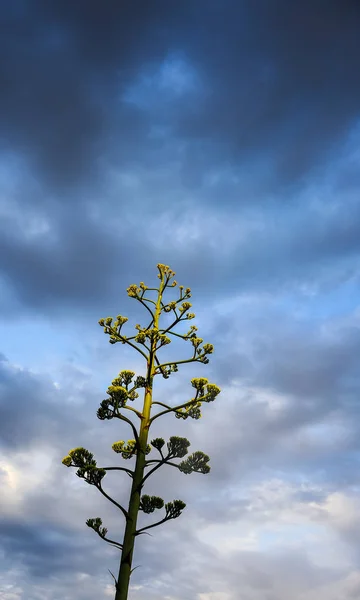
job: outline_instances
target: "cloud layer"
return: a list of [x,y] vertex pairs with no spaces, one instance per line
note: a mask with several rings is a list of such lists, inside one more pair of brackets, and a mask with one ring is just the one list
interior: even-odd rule
[[[180,497],[188,504],[182,516],[138,540],[130,600],[235,600],[349,600],[360,594],[359,543],[360,513],[358,475],[359,441],[359,392],[358,357],[360,345],[359,278],[360,207],[358,165],[360,87],[358,81],[360,8],[355,0],[303,2],[297,7],[285,2],[184,2],[171,5],[164,1],[98,4],[92,1],[71,3],[15,0],[4,9],[0,51],[0,413],[0,596],[6,600],[88,600],[114,596],[113,580],[107,569],[118,572],[118,553],[84,525],[87,518],[101,516],[113,539],[122,540],[123,522],[112,505],[60,463],[69,449],[81,445],[92,451],[101,465],[116,463],[110,444],[128,434],[122,427],[96,419],[96,411],[112,378],[124,367],[143,374],[144,364],[125,346],[110,346],[97,324],[98,318],[120,313],[129,317],[129,328],[146,320],[140,307],[125,294],[129,283],[155,283],[157,262],[171,265],[180,284],[192,287],[194,312],[201,336],[216,347],[210,364],[181,369],[171,380],[158,382],[158,400],[177,402],[191,396],[190,378],[204,375],[222,387],[220,398],[205,407],[202,420],[189,423],[167,417],[154,428],[154,436],[182,435],[211,456],[211,474],[186,476],[171,469],[150,479],[148,491],[170,500]],[[128,478],[108,473],[105,490],[126,505],[128,494]]]

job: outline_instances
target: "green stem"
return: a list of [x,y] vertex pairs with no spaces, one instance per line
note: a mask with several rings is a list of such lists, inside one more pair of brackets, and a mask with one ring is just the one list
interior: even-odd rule
[[122,408],[129,410],[135,413],[139,418],[140,419],[144,418],[142,417],[142,413],[134,408],[129,406],[123,406]]
[[121,341],[128,344],[129,345],[139,352],[146,360],[148,360],[148,356],[139,348],[134,344],[127,339],[120,335],[119,334],[120,341]]
[[116,415],[116,417],[128,423],[131,427],[133,431],[134,435],[134,437],[137,443],[139,442],[139,437],[136,429],[132,421],[119,412],[117,412]]
[[107,471],[114,470],[115,470],[126,472],[131,478],[133,475],[133,471],[130,470],[123,467],[99,467]]
[[[175,407],[171,407],[166,410],[160,412],[153,416],[150,420],[150,425],[157,418],[161,416],[170,412],[176,412],[183,408],[188,407],[193,404],[196,404],[198,401],[197,397],[192,400],[186,402],[182,404]],[[162,405],[162,403],[158,402],[155,403],[158,404]]]
[[96,487],[101,493],[104,497],[105,497],[113,504],[123,513],[126,519],[128,518],[128,512],[118,503],[107,494],[103,489],[101,485],[101,483],[99,483]]
[[141,303],[150,313],[152,317],[152,319],[151,324],[152,324],[154,316],[151,310],[147,305],[145,302],[145,301],[149,301],[151,302],[153,301],[145,298],[139,297],[139,300]]
[[161,369],[165,367],[166,366],[172,365],[176,363],[176,365],[183,364],[187,363],[194,362],[198,361],[198,358],[196,356],[196,348],[194,354],[192,358],[178,361],[174,361],[160,364],[157,368]]
[[100,538],[117,548],[121,550],[122,550],[122,544],[117,543],[117,542],[106,537],[102,535],[101,535],[97,532]]
[[[147,359],[147,374],[143,408],[139,434],[137,437],[137,445],[136,464],[134,470],[127,517],[120,563],[119,574],[116,589],[115,600],[127,600],[132,569],[132,565],[137,523],[143,479],[146,461],[146,451],[148,440],[152,400],[153,382],[155,368],[156,350],[156,340],[151,342],[151,350]],[[154,316],[154,328],[159,328],[159,320],[161,312],[161,302],[162,294],[165,288],[163,274],[160,283]]]
[[159,461],[147,461],[147,466],[151,463],[155,462],[159,463],[149,471],[144,477],[142,481],[143,484],[150,475],[151,475],[162,466],[162,465],[167,464],[174,467],[179,468],[179,467],[180,466],[175,463],[170,462],[166,459]]
[[170,517],[166,516],[161,520],[157,522],[137,530],[135,535],[138,535],[144,532],[144,531],[157,526],[164,523],[169,520],[175,517]]
[[172,335],[173,335],[182,339],[186,341],[187,341],[191,338],[187,337],[186,338],[186,334],[179,334],[172,331],[168,331],[169,334]]

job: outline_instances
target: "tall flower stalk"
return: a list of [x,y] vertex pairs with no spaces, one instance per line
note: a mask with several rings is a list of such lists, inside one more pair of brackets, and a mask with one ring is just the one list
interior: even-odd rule
[[[191,289],[179,285],[179,298],[164,302],[164,292],[169,288],[175,288],[178,284],[173,278],[175,274],[168,265],[158,264],[159,288],[149,288],[143,283],[130,285],[127,290],[128,296],[140,302],[150,314],[150,322],[147,327],[135,326],[137,333],[129,338],[121,331],[128,318],[118,315],[115,320],[110,317],[99,321],[111,344],[119,343],[127,344],[140,353],[146,362],[146,376],[135,376],[133,371],[123,370],[112,382],[107,391],[108,398],[102,401],[96,415],[100,420],[120,419],[132,428],[133,439],[126,441],[121,440],[112,444],[112,449],[126,460],[136,458],[133,470],[122,466],[99,467],[91,452],[81,447],[71,449],[61,462],[66,466],[78,468],[76,475],[98,489],[102,495],[118,508],[125,520],[125,529],[122,544],[107,537],[107,531],[99,517],[86,520],[86,524],[95,531],[101,538],[121,551],[118,579],[111,573],[115,581],[115,600],[127,600],[128,596],[134,548],[136,537],[150,529],[179,516],[186,505],[182,500],[174,500],[165,504],[163,498],[141,494],[146,480],[163,465],[172,466],[187,475],[194,472],[206,474],[210,471],[209,456],[200,451],[188,455],[189,440],[172,435],[167,443],[161,438],[149,439],[150,427],[155,420],[168,413],[173,413],[177,419],[200,419],[202,403],[213,401],[220,392],[219,388],[204,378],[195,378],[190,381],[196,391],[192,398],[177,406],[171,406],[153,399],[154,378],[159,375],[166,379],[177,370],[179,365],[192,362],[209,363],[208,355],[213,353],[213,346],[197,336],[197,327],[193,325],[185,335],[173,332],[174,327],[181,322],[194,319],[195,315],[189,311],[192,305],[188,300],[191,296]],[[113,470],[124,471],[132,480],[128,509],[125,508],[107,494],[103,488],[102,481],[107,472]],[[192,355],[184,360],[164,362],[157,355],[161,348],[171,343],[173,336],[183,339],[192,345]],[[159,520],[144,527],[137,528],[139,510],[149,514],[165,508],[165,515]],[[160,328],[161,313],[170,313],[173,317],[172,323],[166,327]],[[142,411],[130,405],[140,396],[137,390],[144,388]],[[157,458],[146,459],[152,450],[156,450]],[[155,292],[155,299],[148,297],[150,292]]]

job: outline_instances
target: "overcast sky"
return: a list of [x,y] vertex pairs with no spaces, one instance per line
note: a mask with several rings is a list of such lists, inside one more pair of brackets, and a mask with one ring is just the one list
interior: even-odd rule
[[[181,517],[137,539],[130,600],[351,600],[360,597],[360,386],[359,363],[360,341],[360,168],[360,8],[358,0],[144,0],[96,2],[92,0],[14,0],[2,4],[0,30],[0,596],[2,600],[96,600],[114,597],[114,583],[108,569],[118,575],[119,553],[84,524],[89,517],[101,517],[112,539],[122,540],[123,518],[101,494],[60,463],[72,447],[85,446],[102,466],[117,465],[122,459],[111,450],[112,442],[133,437],[125,424],[97,420],[96,412],[110,382],[122,368],[145,374],[140,355],[122,345],[111,346],[97,323],[99,318],[120,313],[129,317],[128,329],[148,321],[144,309],[125,293],[130,283],[157,284],[156,263],[170,264],[179,283],[190,287],[199,335],[216,348],[208,365],[189,365],[167,380],[156,380],[156,399],[176,403],[192,397],[191,377],[205,376],[223,391],[214,403],[205,405],[201,421],[158,420],[153,435],[189,437],[191,448],[211,455],[210,475],[185,475],[165,466],[149,483],[145,491],[170,501],[179,498],[188,504]],[[120,502],[128,503],[129,478],[109,472],[103,488]],[[152,514],[141,516],[143,524],[157,520]],[[173,359],[176,345],[163,350]]]

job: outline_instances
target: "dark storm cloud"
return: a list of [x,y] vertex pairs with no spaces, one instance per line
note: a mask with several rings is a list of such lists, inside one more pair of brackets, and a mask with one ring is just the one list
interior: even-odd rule
[[58,183],[73,183],[95,171],[97,158],[111,151],[114,141],[124,149],[120,154],[126,162],[126,147],[130,159],[143,152],[137,143],[146,143],[149,123],[161,125],[161,116],[154,110],[160,122],[153,123],[154,114],[144,115],[142,111],[120,102],[122,93],[144,65],[160,64],[171,52],[182,51],[200,74],[207,93],[190,105],[184,103],[174,115],[172,125],[177,136],[190,141],[184,166],[184,177],[191,177],[191,170],[203,171],[208,166],[200,163],[207,143],[215,144],[214,161],[229,160],[237,164],[245,157],[264,154],[271,158],[280,178],[289,181],[304,173],[331,152],[359,115],[360,88],[357,75],[360,53],[359,30],[360,10],[357,2],[304,2],[295,6],[282,0],[270,4],[264,1],[239,3],[230,1],[220,6],[213,2],[170,4],[163,1],[124,3],[109,1],[100,8],[97,2],[37,2],[13,2],[4,9],[1,42],[1,89],[0,112],[3,148],[23,152],[39,168],[42,178]]
[[69,215],[55,213],[55,218],[49,215],[49,232],[36,238],[27,238],[9,219],[9,226],[4,219],[0,240],[0,268],[6,280],[11,282],[13,288],[23,303],[29,307],[47,311],[53,307],[67,309],[72,305],[77,306],[81,305],[85,311],[89,305],[96,305],[99,299],[118,291],[118,276],[124,277],[126,282],[131,278],[131,273],[141,261],[141,257],[150,251],[135,231],[130,235],[124,219],[122,226],[122,230],[118,231],[110,226],[111,216],[100,223],[89,217],[82,207],[73,206]]
[[[12,452],[25,451],[47,440],[50,434],[54,439],[61,439],[65,434],[71,436],[73,431],[78,431],[84,421],[80,413],[73,412],[69,398],[78,396],[74,379],[63,392],[56,389],[49,378],[38,376],[25,369],[21,369],[13,366],[4,358],[0,363],[0,446]],[[89,397],[94,393],[88,390]],[[64,429],[64,419],[67,424]]]
[[270,159],[279,183],[295,181],[332,154],[343,137],[359,118],[360,85],[356,73],[359,67],[360,43],[358,34],[360,22],[359,3],[353,0],[347,2],[325,1],[294,3],[279,0],[272,3],[264,1],[253,3],[232,3],[228,5],[228,18],[223,19],[224,8],[212,5],[206,20],[206,25],[199,35],[190,39],[191,55],[196,58],[205,79],[211,89],[206,101],[190,114],[182,115],[180,130],[192,139],[215,140],[225,145],[224,157],[236,163],[258,155]]
[[[295,284],[314,275],[328,278],[327,261],[336,256],[350,257],[358,251],[358,219],[349,215],[357,208],[350,204],[341,219],[325,220],[327,231],[316,225],[323,217],[309,214],[313,228],[304,220],[296,222],[297,213],[289,214],[295,231],[267,213],[265,224],[246,243],[236,242],[227,261],[219,250],[222,240],[213,224],[203,238],[193,240],[186,230],[182,241],[163,236],[164,227],[157,227],[159,215],[171,210],[175,224],[195,203],[204,212],[209,204],[220,209],[233,210],[250,197],[254,206],[264,207],[265,186],[260,194],[253,191],[262,179],[262,165],[245,195],[225,175],[215,187],[203,186],[204,176],[213,169],[238,167],[253,170],[258,162],[269,161],[275,192],[280,194],[282,183],[297,182],[298,177],[324,160],[357,119],[360,91],[356,73],[360,54],[358,28],[360,11],[356,2],[304,2],[298,8],[280,0],[274,3],[229,2],[221,7],[212,2],[169,4],[164,1],[125,4],[109,1],[100,9],[97,2],[13,2],[4,9],[0,42],[0,128],[5,169],[10,157],[18,157],[21,167],[4,175],[5,216],[1,217],[0,266],[5,284],[24,306],[50,313],[55,307],[90,307],[118,291],[118,279],[136,279],[137,272],[164,261],[189,274],[207,294],[216,273],[217,290],[228,283],[230,274],[243,286]],[[163,87],[141,88],[142,81],[172,57],[180,57],[184,77],[188,68],[195,73],[194,88],[189,97],[167,95]],[[16,207],[29,221],[31,208],[49,221],[50,231],[42,236],[25,236],[23,227],[5,213]],[[145,182],[136,194],[120,184],[111,192],[105,174],[108,166],[120,172],[135,168],[135,176]],[[148,174],[157,169],[176,173],[176,183],[170,178],[152,179]],[[117,228],[110,221],[120,215],[139,217]],[[140,105],[128,100],[129,89],[139,84]],[[186,187],[199,193],[188,207],[180,200],[189,193]],[[16,193],[8,194],[5,178],[14,178]],[[282,206],[283,195],[272,201],[274,211]],[[299,227],[307,227],[308,240],[301,239]],[[153,128],[166,132],[160,137],[150,135]],[[222,236],[237,240],[237,229]],[[263,175],[270,191],[269,171]],[[90,216],[95,203],[99,215]]]
[[3,150],[23,153],[44,180],[56,185],[76,183],[96,168],[96,160],[108,150],[109,136],[120,136],[120,144],[126,138],[129,149],[138,127],[142,118],[124,105],[119,112],[118,100],[123,86],[142,61],[161,59],[166,51],[166,43],[161,35],[154,36],[160,12],[165,19],[173,20],[166,2],[159,2],[151,5],[146,2],[128,5],[111,1],[100,9],[98,3],[81,1],[74,4],[67,2],[54,2],[50,5],[40,0],[33,2],[14,2],[3,11],[1,46],[1,79],[0,122]]
[[[247,225],[238,220],[238,238],[235,220],[229,230],[221,219],[209,223],[198,214],[198,235],[191,239],[191,229],[184,220],[182,239],[177,239],[171,232],[179,225],[187,209],[178,218],[177,211],[169,210],[169,226],[158,225],[158,215],[149,208],[132,207],[128,197],[125,209],[104,207],[103,216],[91,217],[83,207],[73,207],[70,215],[55,212],[55,218],[49,214],[49,233],[28,238],[12,221],[3,220],[3,231],[0,237],[0,263],[4,276],[24,305],[50,313],[56,310],[66,311],[71,307],[78,312],[103,305],[105,311],[109,310],[117,296],[115,312],[126,297],[126,288],[131,283],[142,280],[150,283],[156,279],[156,263],[166,261],[176,272],[181,282],[191,287],[198,304],[211,293],[213,299],[222,295],[224,289],[234,292],[299,290],[302,284],[314,286],[316,292],[334,288],[357,274],[356,259],[359,249],[359,204],[354,200],[322,214],[304,206],[301,212],[284,212],[280,215],[263,211],[261,226],[243,238],[241,232]],[[127,219],[138,212],[138,219]],[[12,312],[13,306],[9,305],[8,311]]]
[[59,573],[65,573],[70,570],[74,571],[86,567],[84,553],[86,546],[86,542],[81,540],[80,536],[76,539],[73,531],[58,527],[53,523],[48,523],[44,521],[27,523],[23,521],[8,520],[0,522],[0,534],[2,545],[7,557],[11,557],[14,562],[21,560],[25,562],[31,576],[35,578],[42,578]]

